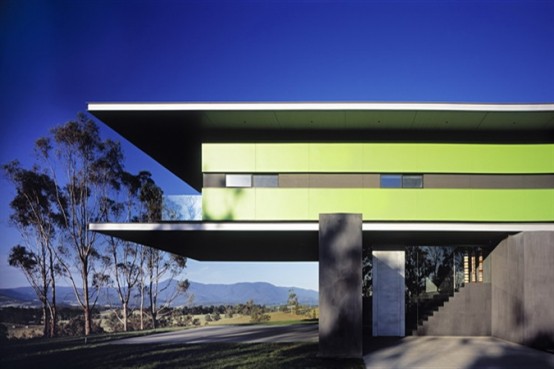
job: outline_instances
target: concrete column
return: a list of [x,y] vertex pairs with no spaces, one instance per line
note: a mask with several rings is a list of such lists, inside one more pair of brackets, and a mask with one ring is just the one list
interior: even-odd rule
[[319,305],[320,309],[319,326],[319,357],[358,358],[362,357],[362,214],[320,214],[319,221]]
[[403,247],[388,247],[386,248],[373,246],[372,254],[373,258],[372,288],[373,294],[373,336],[405,336],[405,251]]

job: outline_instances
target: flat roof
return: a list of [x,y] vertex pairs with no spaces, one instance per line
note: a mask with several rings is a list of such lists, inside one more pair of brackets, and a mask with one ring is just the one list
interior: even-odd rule
[[[202,261],[318,261],[318,222],[190,222],[135,223],[94,223],[89,225],[90,230],[168,251]],[[364,222],[362,226],[364,245],[440,245],[463,246],[495,246],[508,235],[526,231],[554,231],[554,223],[419,223],[389,222]]]
[[358,102],[210,102],[138,103],[88,103],[88,111],[196,189],[201,189],[201,143],[208,142],[423,142],[554,142],[554,103],[530,104],[438,103]]

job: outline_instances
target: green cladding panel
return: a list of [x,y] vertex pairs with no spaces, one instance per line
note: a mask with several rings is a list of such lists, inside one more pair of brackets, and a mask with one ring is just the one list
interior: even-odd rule
[[221,173],[253,173],[257,172],[268,173],[443,173],[554,173],[554,145],[550,144],[516,145],[498,144],[385,144],[363,143],[352,144],[338,143],[334,144],[326,143],[292,144],[202,144],[202,172]]
[[339,212],[362,213],[365,221],[545,221],[554,221],[554,189],[519,189],[515,190],[477,189],[382,189],[378,188],[356,189],[340,189],[314,188],[308,189],[264,188],[231,189],[223,188],[203,188],[203,208],[205,220],[317,220],[320,213]]

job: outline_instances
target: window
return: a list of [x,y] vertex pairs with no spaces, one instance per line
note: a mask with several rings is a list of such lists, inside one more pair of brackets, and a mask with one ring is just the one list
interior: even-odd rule
[[253,175],[253,186],[256,187],[279,187],[279,184],[278,175],[260,175],[256,174],[258,175]]
[[423,188],[423,175],[412,175],[390,174],[385,175],[381,175],[380,180],[380,188]]
[[423,176],[421,175],[403,175],[402,178],[402,187],[405,188],[423,188]]
[[398,174],[390,174],[388,175],[381,175],[380,182],[380,187],[383,188],[401,188],[402,186],[402,175]]
[[228,187],[252,187],[252,175],[248,174],[227,174],[225,177],[225,186]]

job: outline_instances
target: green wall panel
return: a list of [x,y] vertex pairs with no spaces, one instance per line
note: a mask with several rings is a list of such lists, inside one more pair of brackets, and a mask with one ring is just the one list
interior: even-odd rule
[[366,172],[387,173],[419,173],[421,170],[420,162],[418,158],[418,153],[429,149],[409,144],[363,144],[363,153],[362,167],[357,169],[367,169]]
[[255,162],[256,154],[255,145],[251,144],[202,144],[202,172],[216,172],[223,173],[242,172],[251,173],[256,172],[256,167]]
[[275,214],[279,214],[279,219],[309,219],[309,212],[308,214],[309,202],[305,200],[308,198],[309,189],[287,189],[287,191],[279,191],[269,188],[260,188],[253,190],[256,194],[256,204],[261,204],[256,207],[256,219],[263,220],[274,220]]
[[358,172],[363,166],[363,144],[352,144],[348,145],[342,144],[309,144],[309,166],[310,172]]
[[256,166],[256,172],[263,172],[280,173],[289,172],[309,172],[309,146],[305,144],[287,144],[285,148],[280,144],[255,144]]
[[341,189],[326,190],[318,189],[309,189],[309,197],[307,198],[309,205],[309,219],[318,219],[320,213],[362,213],[364,207],[362,203],[363,195],[363,189]]
[[203,192],[203,213],[205,220],[317,220],[320,213],[348,212],[363,213],[363,220],[386,221],[554,221],[554,189],[526,190],[450,189],[302,189],[256,188],[243,189],[205,188]]
[[334,172],[357,173],[487,173],[554,173],[554,144],[522,145],[470,144],[335,144],[314,143],[312,144],[202,144],[202,167],[204,172],[243,172],[248,173],[261,172],[284,173],[288,172],[307,173],[330,173]]
[[227,189],[203,189],[202,204],[203,220],[251,220],[256,219],[256,195],[252,189],[232,188]]

